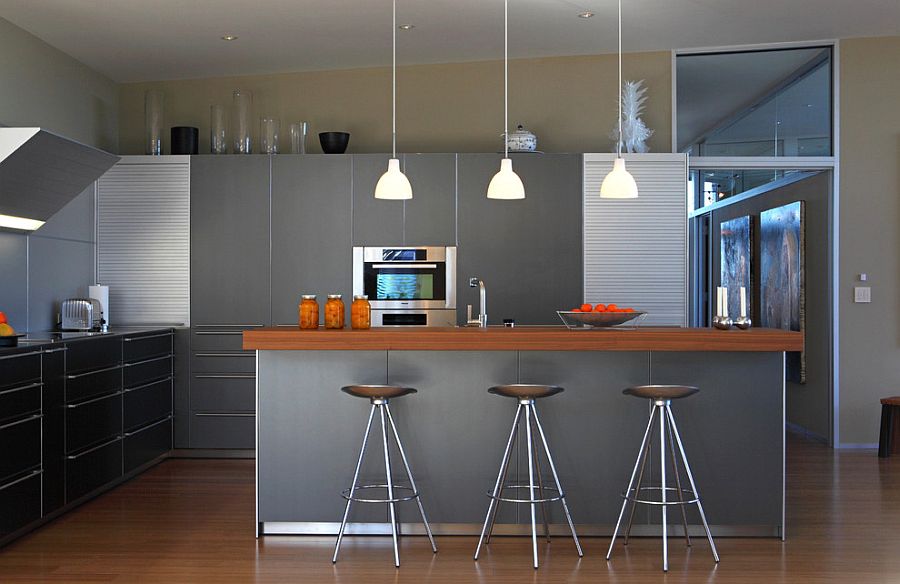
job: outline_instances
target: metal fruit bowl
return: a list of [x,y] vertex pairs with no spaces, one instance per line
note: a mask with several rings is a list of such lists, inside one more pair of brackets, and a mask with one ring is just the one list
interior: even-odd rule
[[587,312],[557,311],[557,313],[567,328],[573,329],[609,328],[623,325],[630,322],[633,327],[638,326],[647,313],[639,311],[629,312]]
[[0,347],[14,347],[18,346],[18,342],[19,338],[26,336],[25,334],[15,334],[11,335],[5,336],[0,336]]

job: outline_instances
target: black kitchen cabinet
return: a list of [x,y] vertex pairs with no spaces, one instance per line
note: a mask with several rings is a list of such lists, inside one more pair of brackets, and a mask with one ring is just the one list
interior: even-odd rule
[[47,515],[63,507],[65,503],[65,472],[66,458],[65,435],[66,359],[67,347],[49,348],[42,353],[43,411],[43,513]]
[[139,334],[123,337],[123,415],[122,428],[123,472],[127,473],[164,455],[172,448],[173,438],[172,431],[174,364],[174,332]]
[[403,244],[411,246],[455,246],[457,242],[456,231],[456,197],[457,189],[456,154],[404,154],[402,159],[403,169],[413,187],[413,199],[404,201],[404,233]]
[[404,213],[404,204],[403,200],[379,200],[374,198],[375,187],[380,177],[386,172],[390,156],[383,154],[356,154],[352,156],[353,246],[385,246],[403,244]]

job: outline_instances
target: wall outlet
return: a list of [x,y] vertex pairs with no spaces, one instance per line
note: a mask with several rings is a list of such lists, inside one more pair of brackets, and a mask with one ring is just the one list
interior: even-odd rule
[[854,287],[854,303],[871,303],[871,287]]

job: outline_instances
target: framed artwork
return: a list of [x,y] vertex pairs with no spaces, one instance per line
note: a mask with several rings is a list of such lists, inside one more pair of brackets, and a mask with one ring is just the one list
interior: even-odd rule
[[[805,250],[804,202],[799,201],[765,211],[760,214],[760,326],[797,331],[805,334],[805,276],[804,272]],[[787,379],[804,384],[806,377],[805,353],[787,353]]]
[[720,227],[720,262],[721,268],[720,279],[721,285],[728,289],[728,314],[733,318],[740,316],[740,288],[745,287],[747,296],[747,316],[753,319],[752,306],[752,224],[750,216],[745,216],[721,222]]

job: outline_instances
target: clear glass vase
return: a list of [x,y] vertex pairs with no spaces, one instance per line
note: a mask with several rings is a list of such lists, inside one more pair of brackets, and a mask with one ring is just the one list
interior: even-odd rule
[[252,93],[244,90],[235,90],[233,94],[232,120],[233,148],[232,150],[234,154],[250,154],[252,150],[251,123]]
[[150,155],[162,155],[162,134],[165,94],[159,90],[148,90],[145,94],[145,131],[146,135],[145,146],[145,154]]
[[226,112],[225,107],[221,105],[212,105],[210,108],[210,154],[227,154]]
[[309,129],[309,122],[303,121],[301,122],[295,122],[290,125],[291,151],[292,154],[306,154],[306,140]]
[[260,152],[264,154],[278,154],[279,150],[279,145],[280,123],[278,119],[270,117],[262,117],[260,120]]

